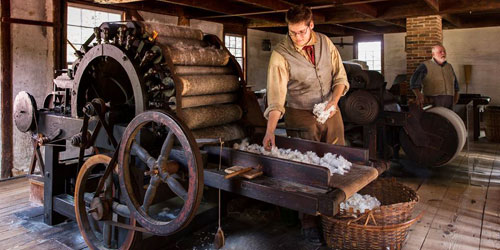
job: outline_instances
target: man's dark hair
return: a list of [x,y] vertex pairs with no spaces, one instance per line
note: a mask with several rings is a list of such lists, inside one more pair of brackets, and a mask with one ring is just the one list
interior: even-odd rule
[[302,22],[305,22],[306,25],[310,24],[310,23],[312,19],[312,12],[310,8],[306,6],[302,5],[298,5],[291,8],[287,11],[286,16],[286,22],[289,24],[294,24]]

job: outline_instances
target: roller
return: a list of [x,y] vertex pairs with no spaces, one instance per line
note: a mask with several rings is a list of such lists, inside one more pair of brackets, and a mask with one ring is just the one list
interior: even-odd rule
[[243,114],[242,110],[238,105],[232,104],[226,104],[224,105],[217,105],[189,108],[183,110],[184,116],[184,121],[189,129],[196,129],[203,128],[231,123],[241,119]]
[[229,61],[230,55],[226,50],[218,49],[211,47],[194,47],[190,46],[180,47],[173,47],[164,45],[166,46],[162,46],[164,55],[168,55],[172,60],[173,64],[178,65],[185,65],[208,66],[223,66],[227,65]]
[[374,95],[369,92],[365,90],[356,90],[345,97],[345,98],[341,105],[343,115],[346,115],[347,120],[354,122],[361,125],[369,124],[375,121],[378,116],[380,112],[380,106],[379,102]]
[[216,126],[200,129],[192,130],[193,135],[197,139],[206,138],[210,139],[215,138],[220,138],[224,141],[228,141],[233,140],[242,139],[246,136],[243,130],[239,125],[232,123],[234,124],[228,124],[220,126]]
[[191,75],[179,77],[182,85],[182,89],[181,96],[203,95],[219,93],[224,93],[233,92],[239,89],[240,84],[237,75]]
[[169,25],[153,22],[143,22],[145,28],[148,33],[155,31],[161,36],[166,36],[180,38],[190,39],[203,40],[203,34],[201,30],[193,29],[187,27],[179,26],[175,26]]
[[175,70],[176,74],[181,75],[204,75],[211,74],[209,75],[226,74],[231,74],[235,73],[233,69],[229,67],[221,67],[199,66],[180,66],[180,65],[175,67]]
[[207,42],[203,41],[204,40],[192,39],[181,38],[166,36],[161,36],[161,35],[156,38],[156,42],[159,44],[166,45],[173,47],[195,47],[199,48],[206,47],[208,46]]
[[[237,98],[237,94],[233,93],[228,93],[224,94],[209,95],[193,96],[187,96],[182,98],[182,108],[186,108],[204,106],[217,104],[232,103],[236,102]],[[170,108],[174,110],[176,109],[176,98],[172,96],[169,100]]]
[[432,113],[437,114],[447,119],[448,119],[455,129],[457,133],[458,141],[456,151],[454,155],[445,163],[443,165],[447,164],[453,160],[462,150],[465,144],[467,137],[467,131],[465,127],[465,125],[463,121],[456,113],[449,109],[442,107],[434,107],[426,111]]

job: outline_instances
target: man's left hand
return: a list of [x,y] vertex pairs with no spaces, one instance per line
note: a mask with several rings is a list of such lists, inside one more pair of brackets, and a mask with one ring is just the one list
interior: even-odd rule
[[333,101],[332,101],[328,102],[328,103],[325,108],[325,111],[329,109],[330,107],[334,106],[334,111],[330,113],[329,118],[333,117],[337,111],[338,109],[337,103],[336,105]]
[[459,99],[459,95],[457,91],[454,96],[453,104],[456,105],[457,104]]

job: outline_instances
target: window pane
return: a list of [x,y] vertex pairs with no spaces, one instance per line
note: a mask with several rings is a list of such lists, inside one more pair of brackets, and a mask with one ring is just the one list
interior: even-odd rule
[[241,58],[236,58],[237,62],[239,63],[241,68],[243,68],[243,59]]
[[82,28],[82,43],[86,41],[93,33],[93,28]]
[[68,44],[66,50],[67,62],[74,62],[76,60],[76,56],[74,55],[74,51],[75,52],[73,48]]
[[96,11],[95,14],[95,26],[100,26],[103,22],[107,22],[108,20],[108,13],[99,11]]
[[235,38],[236,37],[230,37],[230,46],[231,48],[235,48],[236,43]]
[[242,48],[241,44],[242,46],[242,38],[241,37],[237,37],[236,40],[236,48],[242,49],[240,48]]
[[376,70],[380,71],[381,67],[381,42],[361,42],[359,43],[358,44],[358,59],[366,62],[370,70]]
[[81,10],[73,7],[68,7],[68,24],[71,25],[81,25]]
[[72,26],[68,26],[67,34],[67,38],[70,42],[74,44],[75,43],[82,43],[81,34],[81,28],[79,27]]
[[119,14],[109,13],[109,16],[108,21],[121,21],[121,15]]
[[229,36],[225,36],[225,44],[227,48],[229,45]]
[[95,27],[95,11],[84,9],[82,9],[82,26],[89,27]]
[[242,57],[242,50],[240,49],[236,49],[235,54],[233,54],[237,57]]

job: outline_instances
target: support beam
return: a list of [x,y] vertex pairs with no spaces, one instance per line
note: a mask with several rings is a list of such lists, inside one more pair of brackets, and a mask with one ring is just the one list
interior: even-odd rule
[[274,10],[286,10],[294,6],[295,5],[284,1],[276,0],[271,1],[267,0],[235,0],[235,1],[253,5],[259,7]]
[[315,25],[314,30],[324,34],[327,35],[340,36],[344,36],[346,33],[344,28],[338,26],[330,25]]
[[66,45],[67,21],[67,5],[66,1],[62,0],[53,0],[53,20],[54,24],[53,33],[53,47],[54,45],[53,58],[54,63],[53,67],[54,77],[58,76],[57,75],[56,70],[60,70],[67,67],[66,62],[66,53],[64,53],[66,49]]
[[[12,104],[13,100],[12,75],[12,51],[11,28],[11,23],[1,21],[1,57],[0,59],[2,76],[1,83],[1,104],[0,104],[2,113],[1,116],[1,141],[2,145],[1,162],[1,179],[12,177],[13,161],[13,109]],[[10,0],[1,0],[1,13],[2,19],[5,18],[9,19],[11,16],[11,9]]]
[[142,0],[94,0],[95,3],[104,4],[119,4],[126,3],[135,2],[144,1]]
[[447,21],[451,24],[457,28],[463,27],[462,26],[463,23],[460,17],[456,15],[450,14],[444,14],[440,16],[445,20]]
[[357,5],[349,5],[345,7],[353,10],[356,12],[366,16],[376,18],[378,15],[378,9],[368,4],[361,4]]
[[432,10],[438,12],[440,11],[439,0],[423,0]]

